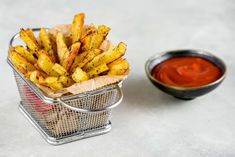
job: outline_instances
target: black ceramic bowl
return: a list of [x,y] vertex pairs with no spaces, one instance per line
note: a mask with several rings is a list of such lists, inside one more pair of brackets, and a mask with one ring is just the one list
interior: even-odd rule
[[[205,51],[199,50],[174,50],[172,51],[168,51],[164,53],[155,55],[149,58],[145,65],[145,69],[147,76],[152,83],[158,88],[166,93],[167,93],[177,98],[186,100],[190,100],[208,93],[216,88],[224,79],[226,75],[226,66],[224,62],[219,58],[212,54]],[[195,87],[179,87],[166,84],[154,78],[151,74],[152,71],[155,66],[164,61],[171,58],[176,57],[184,57],[186,56],[199,57],[204,58],[212,62],[218,66],[222,71],[222,76],[217,80],[209,84],[201,86]]]

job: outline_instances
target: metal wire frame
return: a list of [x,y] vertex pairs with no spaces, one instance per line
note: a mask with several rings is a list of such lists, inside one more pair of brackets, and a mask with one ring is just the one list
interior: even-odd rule
[[[122,83],[112,85],[93,91],[75,95],[70,95],[59,98],[51,98],[47,96],[34,84],[29,80],[24,77],[16,68],[12,63],[9,57],[7,60],[8,64],[12,67],[18,88],[21,99],[21,102],[19,107],[21,111],[26,117],[36,128],[46,140],[48,142],[55,145],[70,142],[76,140],[85,138],[101,134],[108,132],[111,128],[110,116],[112,108],[116,107],[122,100],[123,94],[120,88]],[[19,33],[15,34],[10,41],[9,47],[13,47],[13,41],[19,37]],[[33,31],[40,31],[36,27]]]

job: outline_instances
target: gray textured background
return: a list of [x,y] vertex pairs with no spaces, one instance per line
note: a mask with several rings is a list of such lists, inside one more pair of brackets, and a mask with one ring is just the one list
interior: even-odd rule
[[[113,156],[122,157],[133,156],[137,157],[141,156],[150,157],[154,156],[163,157],[235,157],[235,98],[234,94],[235,80],[235,0],[150,0],[140,1],[132,0],[104,1],[52,0],[29,1],[17,0],[0,0],[0,76],[0,157],[12,156],[16,157],[21,156],[42,157],[51,156],[97,156],[108,157]],[[112,117],[113,127],[111,132],[105,135],[87,139],[56,147],[48,145],[28,122],[19,112],[17,108],[19,97],[13,77],[12,71],[6,63],[7,50],[10,37],[22,27],[37,27],[44,26],[49,27],[58,24],[71,22],[74,14],[82,11],[86,13],[86,23],[105,24],[112,28],[109,38],[115,43],[124,40],[128,45],[127,57],[132,66],[131,76],[125,82],[123,90],[125,95],[124,100],[120,106],[114,110]],[[146,78],[144,71],[144,64],[148,57],[165,50],[180,48],[196,48],[211,51],[226,61],[228,68],[228,75],[225,81],[218,89],[203,97],[190,101],[181,101],[165,94],[154,88]]]

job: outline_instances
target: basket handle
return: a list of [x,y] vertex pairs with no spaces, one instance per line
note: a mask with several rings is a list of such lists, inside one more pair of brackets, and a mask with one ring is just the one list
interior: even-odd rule
[[119,105],[121,102],[123,98],[123,93],[120,87],[118,86],[120,85],[116,85],[115,87],[118,91],[119,95],[119,100],[116,102],[110,105],[100,109],[85,109],[72,106],[66,103],[63,99],[59,98],[57,99],[59,103],[60,103],[66,107],[72,110],[79,112],[85,113],[100,112],[108,110],[113,108]]

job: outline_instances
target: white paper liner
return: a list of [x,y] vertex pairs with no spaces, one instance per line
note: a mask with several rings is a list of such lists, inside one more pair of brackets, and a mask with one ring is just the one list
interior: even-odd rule
[[127,75],[117,75],[113,76],[103,75],[105,76],[100,76],[95,78],[84,81],[80,83],[76,83],[71,86],[58,91],[54,91],[49,88],[45,86],[39,85],[37,84],[38,87],[49,97],[53,98],[57,98],[62,96],[66,94],[78,94],[90,91],[93,91],[101,88],[112,84],[116,84],[123,80],[127,78]]

